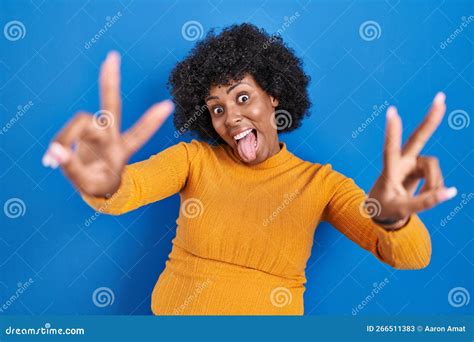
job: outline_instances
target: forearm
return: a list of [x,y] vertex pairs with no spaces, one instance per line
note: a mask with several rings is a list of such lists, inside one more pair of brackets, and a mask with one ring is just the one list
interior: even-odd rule
[[123,171],[120,187],[116,192],[107,198],[105,197],[96,197],[80,192],[80,195],[87,204],[98,212],[113,215],[119,215],[129,211],[136,207],[139,198],[137,186],[132,175],[132,170]]
[[429,265],[431,254],[431,242],[429,234],[423,223],[416,214],[410,216],[408,222],[401,227],[397,223],[387,229],[376,223],[370,217],[370,212],[363,211],[362,206],[367,197],[361,188],[356,185],[353,180],[348,178],[337,172],[332,172],[325,178],[331,183],[328,185],[331,198],[323,214],[323,220],[327,221],[350,239],[373,254],[381,261],[397,269],[420,269]]
[[82,198],[94,209],[103,213],[115,215],[119,215],[130,211],[145,205],[161,200],[179,192],[185,186],[188,176],[190,161],[189,154],[194,155],[199,147],[199,142],[193,142],[188,144],[182,143],[172,146],[146,160],[131,164],[126,166],[122,174],[120,188],[109,199],[90,196],[81,193]]
[[397,269],[420,269],[426,267],[430,262],[432,249],[430,236],[428,231],[423,223],[417,215],[413,214],[409,219],[406,225],[398,229],[392,230],[388,230],[373,223],[378,237],[376,250],[380,259],[384,262]]

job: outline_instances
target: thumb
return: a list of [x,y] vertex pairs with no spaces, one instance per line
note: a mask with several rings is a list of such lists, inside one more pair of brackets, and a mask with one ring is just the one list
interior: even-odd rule
[[423,211],[431,208],[442,202],[450,199],[457,195],[457,190],[454,186],[449,188],[437,189],[421,193],[417,196],[413,198],[409,199],[406,205],[407,209],[410,213]]

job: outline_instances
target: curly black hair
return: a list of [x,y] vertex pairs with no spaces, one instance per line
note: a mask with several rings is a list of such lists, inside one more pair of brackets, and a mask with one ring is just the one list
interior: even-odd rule
[[174,118],[174,124],[177,130],[175,136],[189,130],[204,140],[213,143],[224,143],[213,127],[211,117],[204,101],[212,86],[227,85],[234,81],[239,81],[249,74],[253,77],[259,86],[268,94],[280,100],[276,111],[283,110],[291,114],[291,125],[282,129],[280,133],[294,130],[299,127],[304,116],[309,115],[308,110],[311,104],[308,95],[307,88],[310,78],[303,70],[302,62],[284,42],[279,35],[271,35],[251,24],[245,23],[238,25],[233,25],[223,29],[221,33],[216,35],[214,30],[210,31],[203,40],[199,41],[184,60],[178,63],[171,72],[169,79],[168,86],[174,102],[176,106]]

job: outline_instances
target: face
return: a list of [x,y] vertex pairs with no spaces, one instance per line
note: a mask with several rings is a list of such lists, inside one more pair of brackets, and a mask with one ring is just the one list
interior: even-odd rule
[[243,79],[225,86],[214,86],[210,88],[209,96],[205,100],[211,116],[213,127],[220,136],[240,157],[243,162],[250,164],[257,164],[277,153],[280,149],[276,126],[273,122],[273,114],[278,104],[278,100],[265,92],[256,82],[251,75],[246,75]]

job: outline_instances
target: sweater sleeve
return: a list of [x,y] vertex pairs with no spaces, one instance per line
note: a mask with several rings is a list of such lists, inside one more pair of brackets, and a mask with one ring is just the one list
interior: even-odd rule
[[182,142],[168,148],[152,156],[146,160],[128,165],[124,169],[122,176],[121,184],[118,190],[108,199],[100,197],[95,197],[81,193],[82,199],[94,209],[102,213],[114,215],[119,215],[128,212],[145,205],[165,198],[181,191],[185,185],[190,171],[191,162],[197,153],[200,143],[194,140],[190,143],[186,143]]
[[370,217],[364,216],[361,206],[367,196],[363,190],[355,184],[353,180],[332,169],[330,163],[325,167],[329,170],[325,177],[326,192],[329,196],[329,200],[323,212],[322,220],[326,221],[332,225],[350,239],[366,250],[371,252],[381,261],[397,269],[420,269],[425,267],[429,264],[431,256],[431,242],[429,233],[417,214],[412,214],[407,224],[398,230],[388,231],[372,221]]

